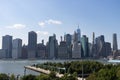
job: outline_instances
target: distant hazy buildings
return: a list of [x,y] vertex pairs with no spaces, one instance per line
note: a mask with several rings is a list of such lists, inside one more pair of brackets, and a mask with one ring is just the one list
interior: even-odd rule
[[[5,50],[5,58],[12,58],[12,36],[8,35],[6,35],[2,37],[2,49]],[[3,52],[4,52],[4,51],[3,50]]]
[[14,39],[12,45],[12,58],[15,59],[22,58],[22,40],[20,39]]
[[95,37],[95,33],[93,31],[92,39],[92,43],[90,43],[88,37],[86,35],[82,35],[82,38],[81,36],[81,32],[79,26],[77,30],[76,29],[73,35],[69,34],[65,34],[63,39],[61,36],[61,40],[59,44],[54,33],[53,36],[49,36],[49,39],[45,46],[44,41],[43,39],[42,42],[37,44],[37,33],[33,31],[30,31],[28,34],[28,45],[23,45],[22,47],[22,40],[20,39],[16,39],[12,40],[12,36],[8,35],[3,36],[2,39],[2,49],[0,49],[0,58],[11,58],[16,59],[20,58],[25,59],[72,59],[89,58],[107,58],[109,55],[109,57],[113,55],[115,57],[119,57],[120,55],[120,50],[118,50],[117,38],[117,34],[114,33],[113,36],[113,50],[111,47],[111,43],[109,42],[105,42],[105,38],[104,35],[101,35],[97,37]]
[[37,36],[36,32],[32,31],[28,33],[28,58],[36,58],[36,54],[37,44]]

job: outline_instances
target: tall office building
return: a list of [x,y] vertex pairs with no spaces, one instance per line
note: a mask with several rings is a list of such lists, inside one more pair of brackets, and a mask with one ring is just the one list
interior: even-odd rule
[[81,32],[78,24],[77,35],[78,33],[77,37],[78,35],[78,41],[80,44],[81,40]]
[[26,46],[25,43],[22,47],[22,59],[27,59],[28,57],[28,46]]
[[85,36],[87,35],[83,35],[81,39],[82,48],[82,52],[81,56],[84,57],[89,57],[89,48],[88,41],[88,37]]
[[53,59],[57,58],[58,47],[58,43],[56,39],[56,35],[54,33],[54,35],[49,37],[49,40],[47,44],[47,50],[48,58]]
[[37,58],[44,59],[46,58],[46,46],[44,44],[44,40],[42,40],[42,43],[37,44]]
[[106,57],[105,42],[104,37],[104,35],[102,35],[96,38],[96,54],[97,52],[96,56],[99,57]]
[[67,47],[67,53],[69,54],[69,58],[72,58],[72,35],[68,34],[65,34],[64,36]]
[[61,40],[60,44],[58,48],[58,58],[61,59],[68,59],[69,57],[69,53],[67,51],[67,46],[66,42]]
[[93,37],[92,42],[92,48],[90,53],[90,57],[94,57],[95,59],[96,55],[96,48],[95,37],[95,33],[93,31],[92,39]]
[[14,39],[12,45],[12,57],[13,59],[22,58],[22,40],[20,39]]
[[81,58],[81,45],[78,41],[78,35],[75,31],[72,39],[73,39],[72,42],[72,46],[73,44],[72,49],[72,58]]
[[12,56],[12,36],[8,35],[4,36],[2,38],[2,49],[5,50],[5,54],[6,58],[11,58]]
[[106,57],[111,55],[112,51],[111,53],[112,50],[111,49],[111,43],[107,42],[105,42],[106,53],[105,57],[106,55]]
[[36,54],[37,44],[37,36],[36,32],[32,31],[28,33],[28,58],[36,58]]
[[118,50],[117,39],[117,34],[115,32],[113,35],[113,51],[116,50]]

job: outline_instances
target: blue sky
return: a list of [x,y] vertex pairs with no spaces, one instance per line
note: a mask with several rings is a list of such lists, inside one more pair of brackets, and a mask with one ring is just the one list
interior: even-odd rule
[[73,34],[79,24],[80,30],[81,28],[82,35],[86,34],[89,38],[90,43],[92,39],[92,32],[95,32],[96,36],[96,37],[100,35],[105,35],[105,41],[112,42],[112,35],[113,33],[117,33],[118,40],[118,44],[120,44],[120,0],[0,0],[0,45],[2,45],[2,36],[6,35],[8,34],[13,36],[13,39],[18,38],[19,38],[23,39],[23,43],[27,44],[28,38],[28,32],[31,31],[36,31],[38,34],[38,43],[40,43],[42,38],[43,39],[44,39],[46,43],[48,41],[48,37],[54,33],[57,35],[57,39],[60,40],[60,36],[62,35],[63,37],[64,33],[68,33]]

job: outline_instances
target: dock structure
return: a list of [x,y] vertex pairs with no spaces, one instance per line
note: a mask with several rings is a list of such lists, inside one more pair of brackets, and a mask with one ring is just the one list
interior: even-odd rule
[[[25,69],[24,74],[25,76],[26,72],[26,69],[32,70],[37,72],[47,74],[47,75],[51,73],[51,71],[50,70],[46,70],[41,68],[37,68],[33,66],[24,66]],[[65,75],[63,74],[59,74],[61,73],[56,72],[56,77],[62,78],[61,77]],[[76,78],[79,80],[85,80],[85,78],[83,79],[79,77]]]
[[[47,75],[51,73],[51,71],[50,70],[46,70],[41,68],[37,68],[33,66],[24,66],[25,69],[24,74],[25,76],[26,72],[26,69],[32,70],[37,72],[47,74]],[[61,78],[63,75],[64,77],[64,75],[57,72],[56,73],[56,77],[57,77]]]

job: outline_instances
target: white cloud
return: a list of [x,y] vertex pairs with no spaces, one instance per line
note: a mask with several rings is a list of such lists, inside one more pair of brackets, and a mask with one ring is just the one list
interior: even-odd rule
[[44,22],[39,22],[38,24],[39,26],[44,27],[46,23]]
[[50,24],[58,25],[62,24],[62,22],[58,20],[48,19],[50,20],[41,21],[43,22],[38,22],[38,25],[41,27],[45,27],[45,25]]
[[58,25],[62,24],[62,22],[57,20],[50,19],[46,21],[46,23],[51,24],[58,24]]
[[15,24],[11,26],[7,26],[6,28],[15,29],[22,29],[26,27],[26,25],[20,24]]
[[50,34],[46,31],[37,31],[35,32],[39,35],[47,35]]

